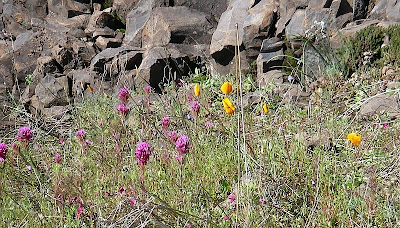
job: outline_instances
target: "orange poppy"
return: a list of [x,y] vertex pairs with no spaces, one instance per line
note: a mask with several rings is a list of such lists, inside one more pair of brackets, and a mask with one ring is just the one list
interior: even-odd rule
[[348,133],[347,137],[352,143],[353,145],[358,146],[359,146],[359,145],[361,142],[361,134],[353,133],[349,134]]
[[227,81],[228,82],[223,83],[223,85],[221,87],[221,91],[225,94],[227,95],[228,94],[232,91],[233,87],[232,89],[232,85],[231,83]]
[[233,114],[235,110],[235,107],[234,106],[229,99],[230,98],[224,98],[222,102],[224,106],[225,112],[230,115],[231,114]]

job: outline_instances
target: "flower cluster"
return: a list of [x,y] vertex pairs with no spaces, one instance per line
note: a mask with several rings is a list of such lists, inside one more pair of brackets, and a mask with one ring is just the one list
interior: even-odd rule
[[119,98],[122,103],[126,103],[129,98],[130,98],[130,94],[129,90],[125,87],[124,87],[120,89],[119,94]]
[[4,162],[6,158],[8,150],[8,148],[6,144],[2,143],[0,143],[0,163]]
[[178,152],[178,154],[175,158],[181,165],[183,161],[183,155],[188,153],[189,151],[189,139],[186,135],[182,135],[176,140],[175,144],[176,144],[175,148]]
[[169,126],[170,122],[170,118],[168,116],[164,116],[162,119],[161,124],[162,124],[162,128],[165,130],[167,130]]
[[198,114],[200,109],[200,105],[198,101],[194,101],[191,106],[192,111],[197,115]]
[[84,137],[84,136],[86,133],[87,132],[83,129],[81,129],[77,131],[76,134],[76,135],[80,141],[82,141]]
[[118,109],[119,113],[125,116],[129,113],[130,110],[128,106],[123,103],[121,105],[120,103],[117,107],[117,111]]
[[33,137],[33,133],[30,128],[31,127],[25,126],[24,126],[20,128],[19,129],[17,136],[17,137],[19,141],[23,141],[27,142],[31,141]]
[[135,156],[138,161],[138,163],[142,165],[146,165],[147,162],[151,153],[151,149],[150,145],[146,142],[141,142],[136,146]]

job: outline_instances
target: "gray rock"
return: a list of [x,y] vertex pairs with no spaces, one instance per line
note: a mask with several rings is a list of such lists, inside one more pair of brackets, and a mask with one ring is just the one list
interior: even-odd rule
[[160,7],[153,10],[150,18],[146,24],[142,32],[142,45],[144,48],[148,48],[167,45],[168,43],[189,44],[205,44],[210,43],[211,39],[212,25],[207,21],[206,14],[181,6],[177,7]]
[[185,6],[207,14],[210,15],[211,20],[215,20],[217,22],[223,12],[227,9],[229,1],[227,0],[205,0],[201,1],[195,0],[174,0],[174,6]]
[[284,41],[282,41],[278,38],[275,37],[273,38],[263,40],[260,51],[262,53],[267,53],[274,52],[278,51],[282,49],[284,44]]
[[16,75],[19,81],[25,81],[25,75],[32,74],[35,69],[36,65],[36,61],[42,51],[42,46],[38,38],[39,33],[34,33],[29,31],[18,35],[14,43],[14,62],[13,62]]
[[69,87],[68,80],[67,76],[61,76],[56,78],[55,75],[47,75],[40,81],[35,90],[35,94],[39,102],[39,107],[33,107],[39,110],[53,106],[58,106],[56,105],[62,106],[67,105],[69,100]]
[[141,45],[142,31],[150,17],[151,11],[153,7],[153,2],[155,1],[147,1],[141,0],[139,4],[138,3],[138,7],[132,10],[127,14],[126,21],[126,32],[125,37],[123,43],[128,46],[141,47]]
[[64,18],[68,18],[76,16],[87,13],[90,13],[90,9],[89,9],[88,5],[82,3],[77,1],[71,0],[47,0],[48,11],[54,14],[60,15]]
[[360,115],[365,116],[373,114],[387,114],[392,117],[398,117],[400,114],[400,105],[399,94],[397,93],[395,94],[385,94],[373,97],[368,100],[361,106],[360,111]]
[[269,71],[277,67],[278,67],[282,66],[283,60],[284,59],[283,55],[283,51],[282,49],[277,51],[268,53],[260,53],[256,61],[257,63],[257,74],[260,75]]
[[120,48],[107,48],[101,52],[96,55],[92,60],[90,65],[90,69],[97,72],[102,74],[105,70],[109,70],[111,69],[107,69],[106,64],[107,63],[111,61],[115,61],[114,65],[116,66],[118,70],[118,56],[128,52],[135,51],[136,51],[136,54],[140,54],[140,50],[139,49],[123,47],[118,47]]
[[368,4],[369,0],[354,0],[353,3],[353,18],[354,20],[365,19],[367,15],[368,8]]
[[106,38],[101,36],[97,37],[97,38],[95,43],[97,47],[101,50],[103,50],[107,48],[116,48],[121,46],[122,41],[121,39],[111,38]]
[[[42,113],[45,117],[53,119],[58,119],[56,120],[62,119],[67,116],[67,115],[70,111],[70,108],[67,106],[53,106],[49,108],[44,108],[42,111]],[[69,119],[69,116],[68,117]]]
[[204,54],[208,47],[207,45],[193,45],[171,44],[164,47],[154,47],[144,52],[142,64],[140,66],[134,83],[139,86],[148,85],[148,84],[157,89],[165,83],[172,81],[177,81],[183,77],[181,76],[188,76],[196,67],[200,68],[199,62],[200,63]]
[[271,83],[278,84],[282,84],[284,81],[285,74],[282,71],[278,70],[272,70],[265,73],[263,73],[257,74],[256,82],[258,87],[261,88],[267,86]]
[[247,51],[247,57],[253,60],[256,59],[263,41],[266,38],[274,36],[275,22],[277,15],[278,6],[275,0],[263,0],[252,8],[248,10],[249,14],[245,20],[243,25],[244,29],[244,34],[243,43]]
[[88,86],[89,85],[94,89],[98,90],[99,86],[98,83],[94,83],[97,82],[98,77],[96,72],[85,69],[83,70],[74,70],[69,73],[69,77],[71,77],[72,81],[72,93],[75,98],[75,100],[79,98],[79,97],[83,97],[85,93],[91,93],[91,91],[89,91]]
[[392,21],[396,22],[400,22],[400,2],[396,0],[380,0],[375,6],[372,10],[370,14],[372,18],[382,20]]
[[35,77],[41,78],[50,73],[61,72],[62,70],[61,66],[57,63],[55,59],[49,56],[42,56],[44,57],[39,57],[37,60],[36,68],[33,74],[35,75]]

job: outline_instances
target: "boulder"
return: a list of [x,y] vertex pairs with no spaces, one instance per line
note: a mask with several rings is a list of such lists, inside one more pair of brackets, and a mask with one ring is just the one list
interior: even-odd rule
[[174,44],[170,44],[165,47],[157,47],[151,48],[144,52],[142,64],[140,65],[135,81],[135,85],[149,85],[158,90],[165,83],[172,81],[178,82],[183,76],[187,76],[197,68],[201,67],[200,63],[205,52],[209,46],[205,45],[194,45]]
[[257,74],[256,82],[258,87],[260,88],[268,86],[271,83],[278,84],[282,84],[284,81],[284,77],[286,76],[282,71],[278,70],[272,70],[265,73],[263,73]]
[[148,48],[167,45],[168,43],[189,44],[205,44],[210,43],[212,33],[212,24],[207,21],[206,14],[183,6],[177,7],[160,7],[153,10],[150,18],[146,24],[142,32],[142,45],[144,48]]
[[70,0],[47,0],[48,11],[53,14],[55,14],[63,17],[64,18],[69,18],[84,14],[89,14],[90,10],[87,4],[84,4],[78,1]]
[[[113,16],[111,12],[111,8],[109,8],[102,11],[94,11],[89,20],[87,27],[85,31],[88,35],[92,34],[96,31],[97,31],[97,36],[100,35],[104,36],[109,34],[111,30],[115,30],[120,28],[124,28],[124,26],[122,23],[117,17]],[[115,36],[114,32],[112,36]],[[93,37],[96,37],[96,35],[93,35]],[[108,34],[103,34],[103,33],[107,33]],[[101,29],[103,30],[98,30]]]
[[[38,110],[42,110],[43,108],[47,108],[53,106],[63,106],[68,104],[69,100],[69,85],[67,76],[59,75],[48,75],[41,79],[36,87],[35,92],[36,97],[39,102],[33,107]],[[32,107],[34,104],[32,102]]]
[[173,0],[174,6],[185,6],[192,9],[205,13],[209,15],[211,20],[217,22],[223,12],[227,9],[229,1],[227,0],[205,0],[201,1],[195,0]]
[[[308,5],[308,0],[280,0],[279,3],[279,20],[277,21],[276,28],[276,34],[278,35],[282,34],[288,24],[292,18],[297,9],[305,9]],[[323,1],[315,5],[316,6],[317,6],[321,5]]]
[[126,21],[126,30],[125,37],[123,42],[125,46],[141,47],[141,45],[142,31],[150,17],[151,11],[153,7],[153,2],[155,1],[149,1],[141,0],[139,4],[138,3],[138,7],[132,10],[127,14]]
[[398,94],[385,94],[376,96],[369,98],[365,103],[364,102],[360,108],[360,115],[365,116],[367,116],[373,114],[387,114],[392,117],[398,117],[400,114],[400,102]]
[[102,36],[97,37],[97,38],[95,43],[97,47],[101,50],[103,50],[107,48],[116,48],[121,46],[122,41],[121,39],[113,38],[106,38]]
[[249,10],[249,14],[245,20],[243,25],[244,29],[244,35],[243,42],[247,52],[247,57],[251,60],[256,59],[260,49],[262,42],[265,38],[274,37],[275,25],[277,14],[278,6],[275,0],[263,0]]
[[[109,72],[114,70],[110,68],[112,67],[116,69],[118,75],[119,70],[120,70],[118,62],[119,56],[124,56],[121,60],[125,57],[127,60],[129,56],[129,66],[132,70],[134,67],[139,67],[141,61],[141,57],[142,53],[140,49],[131,48],[123,47],[117,48],[107,48],[101,52],[96,55],[92,60],[90,65],[90,69],[99,73],[99,74],[103,74],[105,70],[109,75]],[[129,55],[123,55],[129,52],[134,52]]]
[[263,74],[278,67],[282,66],[282,65],[284,58],[283,54],[283,49],[278,49],[280,50],[275,51],[260,53],[258,56],[256,61],[257,65],[257,75],[261,76]]
[[39,57],[37,60],[36,68],[33,74],[37,77],[39,77],[41,78],[50,73],[54,73],[57,72],[61,73],[63,71],[61,66],[59,65],[55,59],[49,56],[42,56],[44,57]]

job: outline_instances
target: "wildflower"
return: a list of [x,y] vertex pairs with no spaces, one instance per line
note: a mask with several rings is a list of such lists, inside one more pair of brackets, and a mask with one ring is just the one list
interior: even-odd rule
[[387,123],[383,123],[382,128],[385,130],[389,128],[389,124]]
[[175,158],[176,161],[181,164],[183,161],[183,156],[181,155],[176,155]]
[[295,79],[292,75],[289,75],[288,77],[288,81],[291,83],[293,83]]
[[212,122],[208,121],[206,121],[204,125],[206,126],[204,127],[213,127],[214,126]]
[[359,145],[361,141],[361,134],[353,133],[349,134],[348,133],[347,138],[354,144],[352,145],[358,146],[359,146]]
[[59,138],[58,142],[59,144],[63,144],[64,143],[64,139],[60,138]]
[[198,114],[198,113],[200,109],[200,105],[198,101],[194,101],[192,104],[191,108],[194,113]]
[[125,188],[121,187],[118,189],[118,193],[122,194],[125,190],[123,189]]
[[88,140],[85,140],[84,144],[81,146],[84,148],[88,146],[90,146],[94,143],[93,142],[87,139]]
[[81,205],[79,205],[79,207],[77,209],[76,218],[80,218],[82,215],[83,211],[81,207]]
[[189,103],[192,102],[193,99],[191,98],[193,97],[187,96],[187,100]]
[[228,221],[230,218],[228,216],[224,216],[223,220],[224,219],[226,221]]
[[24,127],[19,128],[19,131],[17,135],[19,141],[24,141],[28,142],[32,139],[33,135],[32,131],[31,131],[30,127],[26,126],[22,126]]
[[135,199],[131,199],[129,200],[131,205],[135,205],[136,204],[136,200]]
[[84,129],[81,129],[76,132],[76,135],[81,141],[86,133]]
[[145,88],[145,91],[148,95],[151,91],[151,86],[147,85]]
[[56,153],[54,157],[56,163],[60,164],[61,162],[61,155],[58,153]]
[[124,116],[128,114],[129,112],[130,111],[128,106],[124,104],[119,104],[117,108],[117,109],[120,113],[120,114],[124,115]]
[[228,198],[230,203],[233,203],[236,199],[235,195],[231,193],[231,194],[226,197]]
[[178,84],[179,87],[182,87],[183,85],[182,81],[181,83],[180,81]]
[[226,83],[225,81],[221,87],[221,91],[225,94],[227,95],[227,94],[231,93],[232,89],[232,85],[228,80]]
[[263,199],[261,198],[260,197],[259,202],[261,205],[266,205],[267,202]]
[[234,106],[229,99],[230,98],[227,98],[223,99],[222,103],[223,103],[225,111],[228,114],[233,114],[235,110],[235,107]]
[[264,104],[263,107],[264,113],[267,114],[268,114],[269,110],[267,104]]
[[121,101],[121,102],[125,103],[129,98],[130,97],[130,93],[128,89],[125,87],[123,88],[121,88],[119,93],[119,97]]
[[168,116],[164,116],[162,119],[161,124],[162,122],[162,128],[166,130],[168,127],[170,123],[170,120]]
[[32,167],[31,165],[28,165],[26,166],[29,171],[31,171]]
[[200,88],[199,84],[195,84],[194,90],[194,94],[196,97],[200,96]]
[[171,142],[175,143],[177,139],[177,132],[175,131],[170,131],[168,134],[168,138],[169,138]]
[[190,223],[188,223],[187,226],[187,228],[193,228],[193,225]]
[[4,161],[6,158],[8,150],[7,145],[3,143],[0,143],[0,163],[4,162]]
[[176,148],[175,146],[176,150],[180,153],[178,154],[185,154],[189,152],[189,138],[185,135],[181,135],[176,141]]
[[146,142],[140,142],[137,146],[135,154],[137,161],[138,159],[139,164],[145,165],[147,162],[151,153],[151,149],[150,145]]

